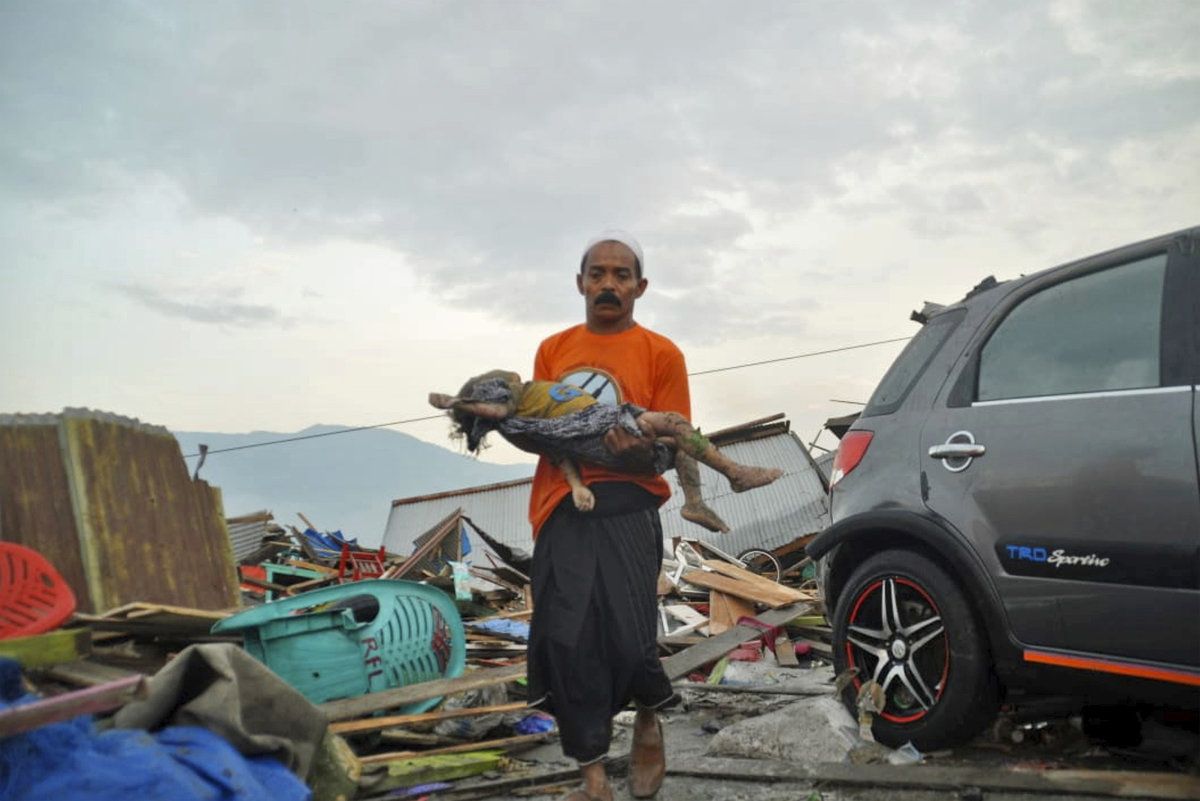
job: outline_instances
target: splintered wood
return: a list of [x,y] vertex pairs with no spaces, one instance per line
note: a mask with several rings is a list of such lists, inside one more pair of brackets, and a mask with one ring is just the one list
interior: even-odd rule
[[723,561],[706,559],[702,564],[705,569],[684,571],[682,578],[684,582],[737,597],[744,600],[763,604],[772,609],[798,602],[815,600],[815,594],[796,590]]

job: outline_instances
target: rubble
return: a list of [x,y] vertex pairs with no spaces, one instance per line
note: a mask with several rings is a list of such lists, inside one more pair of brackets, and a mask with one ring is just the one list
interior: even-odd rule
[[[0,777],[28,743],[22,739],[48,726],[69,725],[77,735],[123,725],[155,735],[183,724],[206,732],[202,747],[227,759],[266,760],[305,784],[316,801],[412,796],[454,800],[563,792],[578,773],[558,752],[552,718],[527,708],[524,685],[531,605],[528,554],[481,529],[459,506],[413,539],[409,554],[363,547],[339,531],[324,531],[300,513],[301,526],[279,524],[265,511],[226,520],[231,552],[238,556],[235,606],[223,585],[206,608],[167,596],[129,600],[130,586],[96,577],[81,578],[88,601],[31,631],[0,633],[0,653],[42,697],[9,701],[0,712]],[[1086,740],[1082,732],[1024,720],[993,732],[987,764],[977,758],[888,749],[864,738],[862,725],[845,709],[831,666],[830,634],[807,560],[797,559],[811,534],[740,559],[703,540],[675,539],[660,576],[659,646],[664,668],[680,696],[680,709],[667,713],[668,773],[681,783],[678,797],[755,797],[752,788],[773,784],[792,788],[783,797],[804,797],[825,787],[947,792],[964,787],[1023,793],[1197,797],[1200,781],[1183,773],[1101,771],[1064,758],[1031,769],[1030,749]],[[402,651],[435,650],[419,667],[387,668],[374,628],[392,596],[416,596],[438,611],[430,624],[387,634]],[[1171,739],[1174,729],[1159,728],[1154,737],[1171,745],[1170,761],[1153,768],[1196,770],[1195,740]],[[189,575],[175,555],[172,575],[155,577],[156,591],[176,583],[180,598],[205,597],[188,582],[213,580],[212,571]],[[286,667],[268,652],[288,637],[298,648]],[[713,795],[697,796],[687,781],[714,782]],[[615,754],[607,769],[619,776],[627,759]],[[96,606],[100,597],[123,598],[121,605]],[[866,693],[860,712],[869,721],[871,698]],[[169,736],[161,747],[175,759]],[[763,442],[779,431],[755,434]],[[618,725],[618,744],[629,735]]]

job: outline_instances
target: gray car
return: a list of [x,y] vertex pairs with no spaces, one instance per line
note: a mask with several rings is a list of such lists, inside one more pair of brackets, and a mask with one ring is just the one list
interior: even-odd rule
[[1200,427],[1200,228],[1191,228],[1002,283],[987,278],[960,302],[913,314],[924,326],[886,373],[861,415],[842,438],[831,476],[832,525],[811,543],[831,621],[836,669],[859,669],[845,699],[852,707],[863,684],[873,680],[883,689],[884,709],[875,717],[874,734],[883,743],[935,749],[967,740],[993,717],[1000,699],[1055,693],[1092,701],[1135,700],[1193,707],[1200,705]]

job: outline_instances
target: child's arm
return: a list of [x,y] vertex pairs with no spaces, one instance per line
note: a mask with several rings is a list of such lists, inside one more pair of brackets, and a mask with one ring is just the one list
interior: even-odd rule
[[594,494],[582,481],[577,465],[570,458],[561,457],[554,460],[555,465],[561,470],[572,492],[572,497],[574,504],[579,511],[589,511],[594,508],[595,501]]
[[429,403],[436,408],[461,410],[469,414],[488,420],[502,420],[510,416],[510,410],[508,405],[502,403],[477,401],[463,401],[458,398],[441,393],[429,393]]

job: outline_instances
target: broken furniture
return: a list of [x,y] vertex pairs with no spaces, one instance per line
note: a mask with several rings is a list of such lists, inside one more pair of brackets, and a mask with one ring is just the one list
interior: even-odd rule
[[[213,634],[242,633],[246,650],[316,703],[397,688],[416,683],[459,676],[465,667],[465,635],[461,618],[452,600],[437,588],[401,580],[371,579],[312,591],[242,612],[213,625]],[[432,698],[403,707],[403,713],[419,713],[438,705],[440,698]]]

